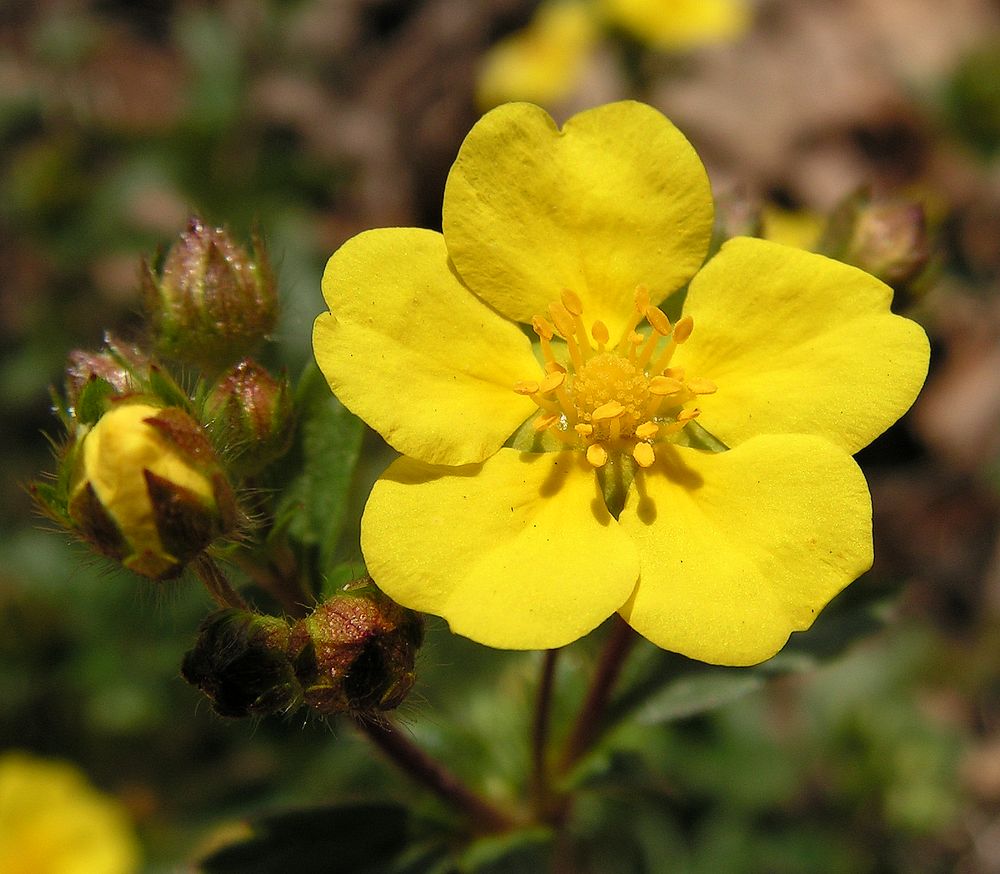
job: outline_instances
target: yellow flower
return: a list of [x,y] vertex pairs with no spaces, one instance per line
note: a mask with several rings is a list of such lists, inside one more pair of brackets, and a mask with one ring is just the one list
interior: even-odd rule
[[684,50],[707,44],[720,43],[738,38],[749,26],[749,12],[746,0],[599,0],[599,7],[607,21],[624,29],[643,42],[662,50]]
[[766,239],[787,245],[812,251],[816,249],[826,225],[824,217],[816,213],[805,210],[787,210],[767,202],[760,211],[763,228],[762,236]]
[[484,108],[491,108],[509,100],[524,100],[550,105],[568,97],[577,85],[605,27],[619,28],[656,50],[683,51],[736,39],[743,34],[751,22],[746,0],[544,0],[527,26],[501,40],[484,55],[477,82],[477,103]]
[[[585,634],[615,612],[657,645],[712,663],[753,664],[779,651],[792,631],[808,628],[823,604],[871,565],[871,506],[866,484],[852,457],[910,406],[925,378],[929,345],[920,327],[889,312],[890,288],[854,267],[767,241],[737,237],[699,270],[711,234],[713,208],[708,179],[695,151],[667,119],[643,103],[621,102],[582,112],[559,130],[545,112],[529,104],[508,104],[484,116],[469,133],[451,170],[444,197],[443,234],[414,229],[371,230],[348,241],[329,261],[322,285],[329,308],[313,328],[316,359],[339,399],[402,453],[374,486],[362,522],[362,545],[370,574],[389,596],[411,608],[444,616],[458,634],[501,648],[556,648]],[[682,317],[672,325],[656,304],[691,280]],[[517,322],[534,325],[537,353]]]
[[68,763],[39,759],[21,752],[8,752],[0,757],[0,870],[6,874],[127,874],[138,869],[138,844],[124,811],[117,802],[92,787],[80,771]]

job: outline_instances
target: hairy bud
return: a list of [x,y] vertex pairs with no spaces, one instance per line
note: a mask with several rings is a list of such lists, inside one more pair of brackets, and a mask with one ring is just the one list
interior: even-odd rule
[[208,227],[196,216],[167,255],[160,276],[147,267],[142,274],[144,296],[159,348],[166,356],[213,371],[224,368],[253,351],[275,327],[278,312],[275,282],[262,246],[255,239],[252,255],[236,243],[225,229]]
[[158,408],[145,403],[122,403],[112,406],[85,435],[70,456],[75,467],[68,498],[67,514],[73,528],[100,553],[116,559],[132,571],[156,580],[177,576],[185,565],[216,539],[232,530],[236,522],[235,500],[212,448],[200,426],[180,408]]

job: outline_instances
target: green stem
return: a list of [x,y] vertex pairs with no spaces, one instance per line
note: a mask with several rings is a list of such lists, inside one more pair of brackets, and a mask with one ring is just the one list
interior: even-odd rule
[[603,730],[603,718],[615,684],[627,657],[639,636],[617,613],[614,618],[614,626],[601,654],[587,694],[563,753],[560,770],[565,773],[570,770],[591,747]]
[[205,586],[213,600],[222,608],[236,608],[242,610],[248,610],[249,606],[239,593],[233,588],[225,574],[212,557],[203,553],[191,563],[191,568]]
[[551,720],[552,700],[555,672],[560,649],[546,650],[543,656],[542,671],[537,692],[531,738],[532,758],[532,791],[536,809],[543,812],[547,806],[549,798],[549,778],[547,756],[547,750]]
[[518,822],[514,817],[471,789],[444,766],[418,747],[397,727],[386,721],[376,721],[358,717],[355,721],[357,728],[398,766],[414,780],[428,789],[468,818],[475,831],[484,834],[508,831],[517,826]]

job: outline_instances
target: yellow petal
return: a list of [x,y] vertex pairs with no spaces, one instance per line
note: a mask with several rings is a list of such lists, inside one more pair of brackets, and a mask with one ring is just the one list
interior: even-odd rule
[[579,452],[530,455],[504,448],[483,464],[456,468],[430,466],[404,458],[395,461],[373,488],[362,522],[361,544],[369,571],[380,588],[403,606],[445,617],[453,631],[490,646],[511,649],[543,649],[565,645],[588,633],[621,606],[631,593],[639,569],[634,547],[604,506],[593,471]]
[[632,598],[619,612],[636,630],[661,647],[713,664],[751,665],[769,658],[784,645],[791,632],[808,628],[822,607],[840,590],[870,567],[872,559],[871,504],[865,480],[851,456],[821,438],[799,435],[757,437],[728,452],[712,454],[682,447],[659,449],[656,467],[637,479],[619,521],[633,538],[640,552],[641,578]]
[[317,363],[340,401],[382,435],[396,450],[429,463],[460,464],[480,461],[495,452],[536,407],[529,399],[512,391],[515,381],[536,375],[539,367],[524,333],[489,309],[460,283],[449,265],[442,235],[430,231],[398,228],[369,231],[350,240],[330,258],[323,279],[323,294],[332,313],[320,315],[314,326],[313,343]]
[[708,180],[699,158],[682,134],[654,108],[627,100],[589,110],[572,117],[560,131],[543,109],[527,104],[506,104],[485,115],[468,134],[449,176],[445,192],[443,222],[448,251],[467,286],[508,317],[527,323],[569,288],[581,298],[587,325],[597,318],[605,323],[615,341],[632,311],[636,285],[646,284],[654,304],[684,284],[704,260],[714,212]]
[[681,50],[734,40],[743,34],[749,25],[750,17],[746,0],[601,0],[600,7],[608,21],[628,31],[639,40],[664,50]]
[[484,55],[477,82],[477,102],[484,110],[512,100],[526,100],[542,104],[548,104],[566,97],[579,79],[583,65],[597,38],[597,25],[588,3],[575,0],[551,0],[540,5],[529,26],[501,40]]
[[925,332],[915,322],[890,313],[891,288],[858,269],[809,252],[761,240],[737,237],[727,243],[691,283],[684,309],[695,321],[690,339],[678,349],[672,363],[693,375],[710,379],[719,387],[717,393],[699,398],[701,425],[731,447],[759,433],[810,433],[824,437],[853,453],[869,443],[910,408],[927,374],[929,347]]

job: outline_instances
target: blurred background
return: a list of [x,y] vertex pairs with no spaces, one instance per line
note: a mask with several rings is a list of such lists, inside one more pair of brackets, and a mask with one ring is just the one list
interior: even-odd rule
[[[94,786],[121,803],[147,872],[183,871],[250,812],[313,803],[411,794],[345,726],[309,720],[224,721],[179,677],[179,664],[211,602],[196,584],[140,582],[92,557],[37,516],[24,486],[53,462],[44,434],[59,436],[48,390],[61,384],[68,350],[99,347],[105,328],[130,338],[140,330],[139,261],[168,246],[194,210],[245,239],[259,227],[279,273],[283,312],[271,360],[297,374],[308,361],[312,320],[323,307],[318,283],[327,257],[348,237],[371,226],[438,227],[445,175],[464,135],[483,111],[506,98],[540,100],[559,121],[587,106],[631,96],[653,104],[680,126],[706,162],[719,203],[721,233],[752,232],[840,253],[881,273],[897,288],[897,309],[924,324],[934,356],[927,387],[908,417],[860,455],[876,504],[876,567],[838,599],[778,669],[741,674],[718,688],[725,707],[662,706],[606,741],[581,816],[592,819],[597,871],[786,872],[1000,872],[1000,1],[977,0],[748,0],[695,27],[636,23],[607,2],[598,14],[522,0],[298,0],[260,2],[0,0],[0,618],[0,748],[73,763]],[[433,622],[419,664],[421,680],[401,715],[417,739],[476,781],[522,779],[537,654],[497,654],[454,639]],[[561,663],[566,700],[578,691],[594,648],[586,642]],[[867,250],[852,233],[865,221],[876,223]]]

